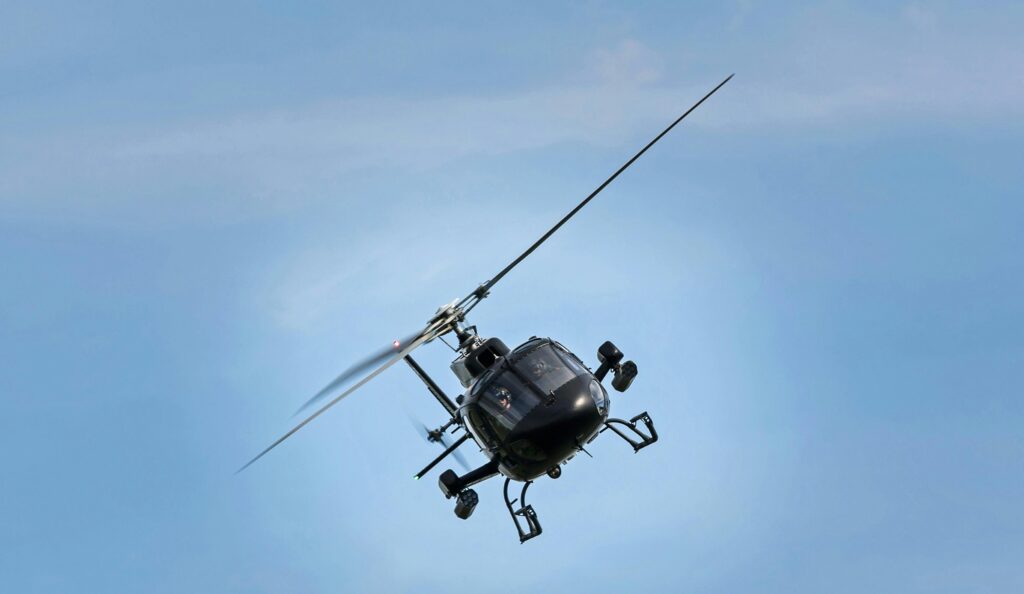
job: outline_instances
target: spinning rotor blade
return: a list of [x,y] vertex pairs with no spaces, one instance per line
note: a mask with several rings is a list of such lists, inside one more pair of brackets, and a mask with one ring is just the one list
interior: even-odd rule
[[402,346],[410,344],[420,336],[422,332],[395,341],[389,346],[374,353],[349,367],[330,383],[300,407],[294,415],[298,414],[333,391],[353,377],[374,366],[386,360],[401,350]]
[[[464,470],[469,471],[471,469],[468,463],[462,454],[458,450],[454,450],[452,454]],[[447,449],[451,444],[442,436],[440,444]]]
[[[418,433],[427,441],[431,442],[429,435],[431,430],[428,426],[412,416],[408,415],[410,421]],[[452,454],[463,468],[467,471],[471,469],[463,455],[456,449]],[[446,434],[442,433],[439,442],[446,450],[451,445],[446,437]]]
[[510,271],[528,256],[624,171],[657,142],[707,99],[729,81],[735,75],[731,74],[698,101],[644,147],[598,187],[538,240],[490,280],[482,284],[460,302],[458,306],[464,306],[467,312],[486,296],[490,289]]
[[[419,346],[435,338],[445,331],[447,320],[437,319],[430,324],[411,341],[407,343],[382,365],[357,383],[340,394],[299,423],[239,469],[236,474],[244,470],[271,450],[328,409],[393,365]],[[336,383],[332,382],[331,387]]]

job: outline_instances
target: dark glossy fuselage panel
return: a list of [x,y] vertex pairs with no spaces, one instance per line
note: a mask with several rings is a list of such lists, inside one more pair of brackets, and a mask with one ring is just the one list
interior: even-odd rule
[[590,372],[576,357],[555,342],[543,340],[526,343],[501,361],[469,390],[459,413],[471,433],[488,456],[499,459],[501,473],[518,480],[531,480],[572,456],[599,430],[607,416],[607,394]]

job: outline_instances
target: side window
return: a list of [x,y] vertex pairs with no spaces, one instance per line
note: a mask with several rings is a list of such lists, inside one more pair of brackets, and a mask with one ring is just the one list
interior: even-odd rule
[[508,429],[502,426],[493,424],[487,416],[482,414],[474,408],[469,408],[469,425],[472,431],[478,434],[482,438],[482,442],[489,447],[493,447],[500,443],[508,433]]
[[471,394],[476,395],[479,393],[489,384],[495,373],[494,370],[488,370],[475,382],[471,390]]

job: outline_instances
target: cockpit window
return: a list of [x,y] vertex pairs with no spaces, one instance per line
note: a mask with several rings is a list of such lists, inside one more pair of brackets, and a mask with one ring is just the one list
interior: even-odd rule
[[542,338],[532,337],[531,339],[515,348],[512,354],[515,355],[519,355],[528,351],[536,347],[540,344],[547,342],[547,340]]
[[480,402],[484,409],[500,422],[506,430],[510,429],[540,402],[539,396],[517,378],[515,374],[508,371],[504,371],[496,375],[493,380],[483,387],[480,396]]
[[514,366],[517,373],[547,395],[576,377],[577,373],[568,366],[549,343],[541,346],[531,351],[515,362]]
[[557,350],[558,354],[563,361],[576,376],[589,373],[590,371],[576,356],[561,345],[555,342],[554,344]]

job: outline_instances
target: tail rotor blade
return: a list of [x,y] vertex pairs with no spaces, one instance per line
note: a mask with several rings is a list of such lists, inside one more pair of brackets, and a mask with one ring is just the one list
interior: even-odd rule
[[[469,471],[470,467],[468,463],[461,453],[457,449],[452,452],[452,454],[459,463],[464,470]],[[450,446],[449,442],[442,435],[440,442],[446,449]]]
[[[407,414],[408,419],[415,429],[426,441],[430,442],[430,434],[431,430],[428,426],[412,416],[411,414]],[[463,455],[458,450],[454,450],[452,454],[459,463],[462,468],[468,471],[471,468]],[[450,445],[450,441],[445,434],[441,434],[440,439],[440,443],[446,450]]]

